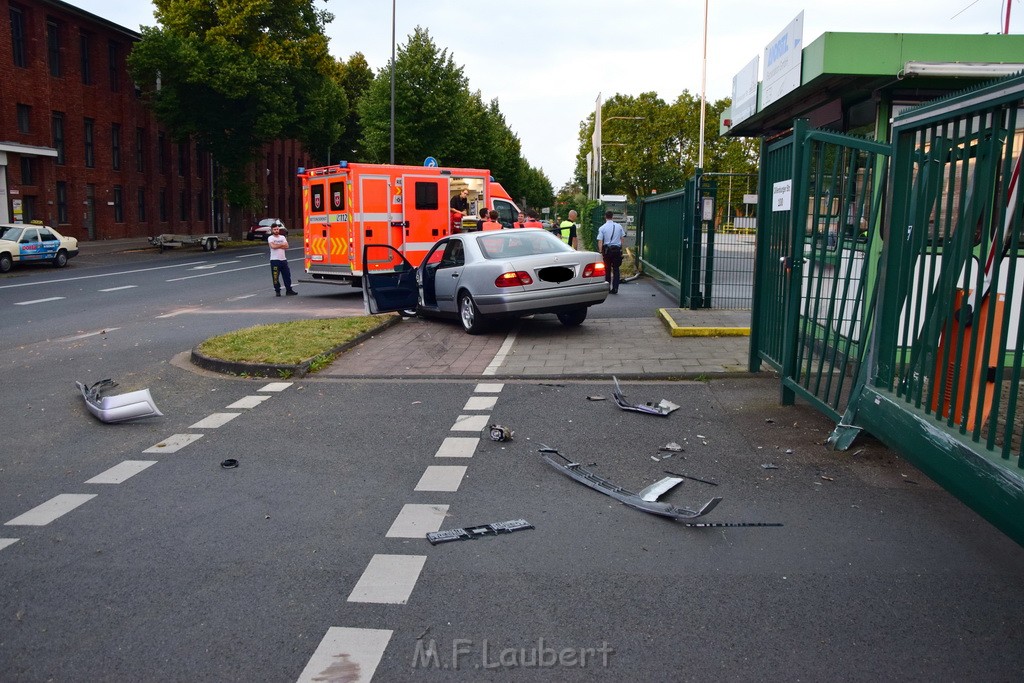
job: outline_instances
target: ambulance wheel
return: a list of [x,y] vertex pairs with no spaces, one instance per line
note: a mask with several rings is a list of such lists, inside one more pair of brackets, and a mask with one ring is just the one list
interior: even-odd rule
[[469,334],[473,335],[480,334],[484,329],[484,322],[470,294],[465,292],[459,296],[459,318],[465,331]]

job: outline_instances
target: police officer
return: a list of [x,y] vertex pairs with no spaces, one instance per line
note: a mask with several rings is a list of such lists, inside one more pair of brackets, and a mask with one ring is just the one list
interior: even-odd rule
[[613,220],[614,212],[606,211],[605,215],[606,221],[599,229],[597,235],[598,250],[602,253],[604,262],[606,266],[606,280],[609,284],[611,294],[617,294],[620,280],[620,267],[622,262],[623,242],[625,235],[625,231],[623,227]]

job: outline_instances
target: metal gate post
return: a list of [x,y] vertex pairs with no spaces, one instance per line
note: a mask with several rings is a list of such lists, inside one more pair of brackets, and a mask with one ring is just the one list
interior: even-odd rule
[[[707,245],[706,256],[702,267],[704,287],[702,300],[703,308],[711,308],[714,277],[715,211],[715,205],[717,198],[717,183],[714,179],[708,180],[701,176],[699,186],[699,209],[700,226],[702,234],[706,225]],[[707,200],[711,202],[707,206],[711,211],[705,212]]]
[[760,351],[764,343],[761,321],[762,309],[764,305],[763,285],[767,280],[769,271],[766,267],[765,257],[769,250],[768,230],[761,216],[770,216],[770,204],[768,200],[768,174],[764,165],[768,157],[768,144],[763,136],[760,141],[759,158],[760,162],[757,185],[758,199],[755,238],[754,284],[752,291],[750,336],[748,366],[748,372],[760,372],[761,365]]
[[780,400],[783,405],[795,404],[795,392],[785,384],[787,379],[795,378],[797,373],[798,337],[803,271],[803,245],[807,219],[807,208],[808,184],[805,172],[809,166],[810,146],[807,139],[808,119],[795,119],[793,129],[793,145],[791,183],[791,206],[789,232],[789,252],[786,265],[787,288],[781,374],[782,378]]
[[687,265],[689,272],[689,308],[694,310],[703,307],[703,297],[701,289],[701,266],[703,251],[703,234],[701,216],[701,204],[702,200],[701,187],[702,169],[696,168],[694,177],[687,183],[690,189],[688,225],[690,238],[689,243],[689,261]]

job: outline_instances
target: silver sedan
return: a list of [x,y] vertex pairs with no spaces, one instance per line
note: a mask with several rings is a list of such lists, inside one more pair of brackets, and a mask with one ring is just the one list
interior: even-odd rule
[[488,320],[553,312],[565,326],[578,326],[586,320],[588,307],[603,302],[609,293],[601,254],[589,251],[576,251],[547,231],[540,229],[513,229],[452,235],[438,241],[428,252],[419,266],[415,268],[394,246],[379,244],[364,245],[364,294],[367,311],[372,314],[394,311],[415,310],[418,314],[458,318],[467,333],[477,334],[484,330]]

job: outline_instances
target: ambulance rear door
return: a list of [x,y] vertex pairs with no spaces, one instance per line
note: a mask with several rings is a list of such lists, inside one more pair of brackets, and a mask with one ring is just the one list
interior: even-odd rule
[[[400,250],[405,242],[401,225],[401,214],[392,211],[392,196],[397,189],[393,187],[392,176],[386,173],[367,173],[358,174],[358,211],[353,214],[355,227],[354,235],[353,255],[355,259],[352,269],[360,274],[365,270],[388,270],[396,264],[388,262],[362,264],[363,247],[367,244],[389,244]],[[383,253],[383,249],[372,253]]]
[[405,242],[403,251],[412,265],[418,266],[429,249],[440,239],[449,233],[450,220],[449,197],[449,175],[407,174],[402,177],[402,196],[404,220]]
[[346,210],[346,174],[327,173],[322,175],[317,174],[306,177],[303,182],[305,265],[306,271],[317,279],[328,280],[345,277],[351,273],[349,222]]

